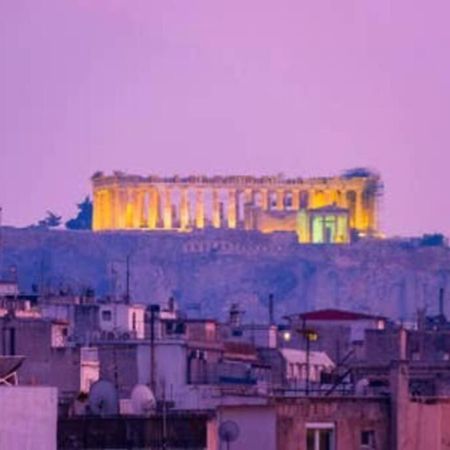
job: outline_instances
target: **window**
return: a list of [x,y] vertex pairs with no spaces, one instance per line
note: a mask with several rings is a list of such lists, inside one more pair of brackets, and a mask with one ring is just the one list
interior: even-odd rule
[[307,424],[306,447],[307,450],[335,450],[335,433],[334,424],[330,423],[310,423],[312,424]]
[[110,310],[103,310],[102,313],[102,320],[105,321],[111,321],[112,319],[112,314]]
[[375,432],[372,430],[363,430],[361,433],[361,448],[364,449],[374,449],[375,447]]

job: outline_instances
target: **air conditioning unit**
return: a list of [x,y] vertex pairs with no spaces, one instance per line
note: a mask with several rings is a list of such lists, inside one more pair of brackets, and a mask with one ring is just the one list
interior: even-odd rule
[[117,334],[113,331],[102,331],[101,334],[101,339],[104,340],[113,340],[117,339]]

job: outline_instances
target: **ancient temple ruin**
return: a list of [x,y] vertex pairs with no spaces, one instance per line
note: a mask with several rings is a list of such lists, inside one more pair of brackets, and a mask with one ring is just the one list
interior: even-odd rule
[[378,175],[364,169],[351,170],[338,177],[314,178],[286,178],[282,175],[257,177],[251,176],[211,176],[167,177],[130,175],[119,172],[108,175],[98,172],[92,177],[93,189],[93,227],[94,231],[119,230],[159,230],[187,232],[197,229],[214,228],[257,230],[266,233],[281,231],[296,232],[301,243],[345,243],[350,241],[352,232],[361,235],[376,235],[378,231],[377,224],[377,198],[380,191],[380,181]]

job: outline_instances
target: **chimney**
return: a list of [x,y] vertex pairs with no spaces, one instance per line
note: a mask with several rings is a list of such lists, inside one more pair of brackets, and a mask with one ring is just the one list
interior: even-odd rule
[[401,327],[399,330],[399,360],[401,361],[405,361],[408,359],[407,352],[407,342],[408,336],[407,331],[405,328]]
[[241,324],[241,315],[242,311],[239,309],[239,305],[237,303],[233,303],[230,308],[229,313],[229,322],[232,327],[239,327]]
[[408,410],[410,405],[409,390],[409,373],[407,361],[403,360],[391,361],[389,373],[390,396],[391,400],[390,404],[391,410],[391,434],[390,439],[391,443],[390,450],[406,450],[411,448],[410,435],[409,437],[408,414]]
[[389,375],[391,418],[391,441],[390,450],[407,450],[411,448],[408,423],[408,409],[410,405],[409,384],[409,365],[407,359],[406,347],[407,343],[407,331],[402,326],[398,331],[398,342],[399,348],[398,355],[398,359],[392,360],[390,364]]
[[171,296],[168,301],[168,308],[169,312],[174,312],[175,310],[175,300],[173,296]]
[[273,325],[274,323],[274,297],[273,293],[270,293],[269,296],[269,306],[268,304],[269,310],[269,325]]

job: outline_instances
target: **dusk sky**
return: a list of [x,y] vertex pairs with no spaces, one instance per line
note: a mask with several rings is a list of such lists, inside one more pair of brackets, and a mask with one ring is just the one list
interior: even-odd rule
[[0,204],[5,224],[24,226],[39,221],[49,209],[69,218],[76,214],[75,204],[90,192],[90,176],[96,171],[120,170],[139,174],[284,174],[293,176],[332,175],[349,168],[365,166],[379,171],[386,187],[382,205],[382,229],[389,234],[408,235],[441,231],[450,236],[450,202],[447,183],[450,177],[450,2],[446,0],[294,0],[290,1],[210,0],[0,0]]

